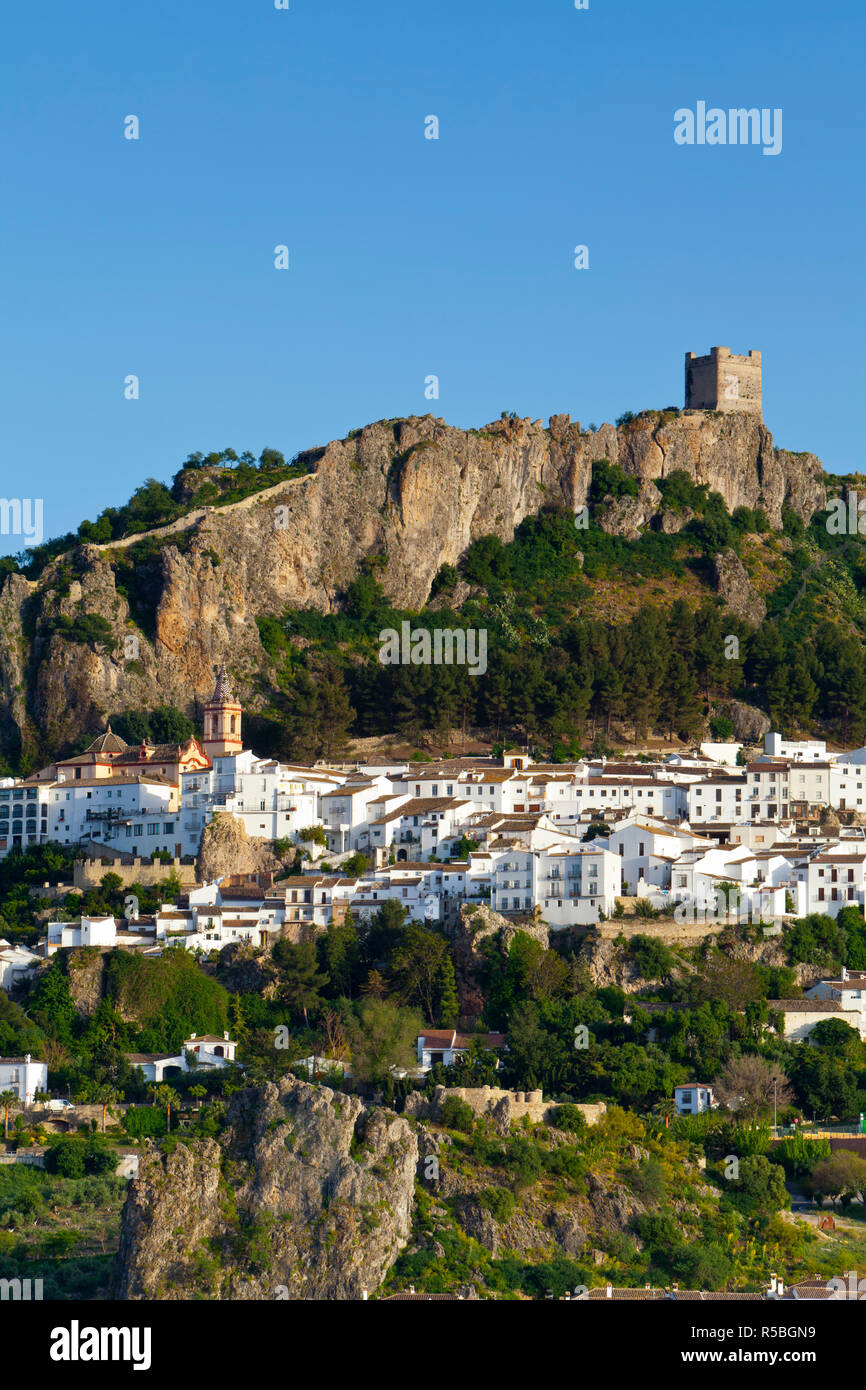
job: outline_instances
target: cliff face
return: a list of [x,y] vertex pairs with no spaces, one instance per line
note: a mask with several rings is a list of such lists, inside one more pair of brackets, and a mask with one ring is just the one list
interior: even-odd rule
[[[529,420],[503,419],[477,431],[460,431],[431,416],[371,425],[349,439],[328,444],[314,472],[227,507],[202,509],[152,534],[160,549],[137,578],[154,620],[147,635],[134,622],[117,578],[141,537],[107,546],[88,546],[49,565],[35,584],[13,574],[0,592],[0,737],[4,748],[63,745],[118,710],[169,703],[186,710],[211,695],[214,664],[227,661],[241,695],[248,699],[254,675],[270,669],[254,620],[295,605],[330,611],[366,556],[388,556],[381,578],[388,595],[410,608],[423,605],[440,565],[456,563],[471,540],[490,532],[507,542],[522,519],[552,502],[576,509],[586,503],[593,461],[605,457],[642,481],[641,499],[623,529],[642,524],[656,509],[652,479],[679,469],[722,494],[728,506],[762,507],[777,528],[783,503],[807,520],[824,502],[821,466],[812,454],[794,455],[774,448],[771,434],[755,416],[695,413],[642,417],[618,430],[609,424],[587,433],[565,416],[553,416],[548,428]],[[57,628],[84,614],[104,619],[111,632],[101,643],[81,643]]]
[[410,1235],[418,1150],[417,1138],[407,1121],[387,1110],[365,1109],[360,1099],[286,1078],[279,1084],[237,1092],[230,1101],[229,1127],[222,1139],[181,1144],[167,1157],[149,1145],[124,1207],[112,1296],[124,1299],[357,1299],[377,1288]]

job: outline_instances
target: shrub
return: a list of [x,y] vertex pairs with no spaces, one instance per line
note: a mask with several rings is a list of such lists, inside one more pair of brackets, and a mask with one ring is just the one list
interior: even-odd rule
[[587,1126],[583,1111],[576,1104],[566,1103],[557,1106],[554,1112],[553,1121],[555,1127],[568,1133],[577,1134],[585,1133]]
[[675,962],[672,952],[659,939],[640,935],[634,937],[630,944],[631,955],[642,977],[650,981],[662,979],[669,974]]
[[592,478],[589,495],[591,505],[602,505],[607,496],[617,499],[623,496],[637,497],[639,493],[639,484],[637,479],[628,475],[618,464],[612,464],[605,458],[592,463]]
[[795,1135],[784,1139],[773,1148],[771,1156],[772,1161],[780,1163],[789,1177],[800,1178],[808,1176],[816,1165],[831,1156],[830,1140],[809,1139],[802,1135]]
[[45,1156],[45,1168],[47,1172],[70,1178],[82,1178],[85,1174],[85,1162],[86,1144],[77,1139],[64,1137],[50,1147]]
[[123,1118],[122,1125],[127,1134],[132,1138],[160,1137],[166,1133],[167,1118],[166,1111],[161,1108],[153,1106],[134,1107],[129,1108]]
[[501,1224],[509,1220],[515,1208],[516,1202],[514,1195],[508,1188],[488,1188],[479,1193],[478,1200],[481,1207],[490,1212],[496,1221]]
[[439,1114],[440,1123],[447,1128],[470,1134],[474,1126],[475,1115],[470,1105],[456,1096],[449,1096],[442,1103]]

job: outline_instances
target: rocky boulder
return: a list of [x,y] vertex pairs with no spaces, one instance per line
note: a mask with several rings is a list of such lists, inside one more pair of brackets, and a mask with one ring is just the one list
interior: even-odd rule
[[757,707],[735,700],[730,702],[726,711],[734,726],[733,738],[746,745],[759,743],[772,726],[769,717]]
[[218,1142],[210,1139],[179,1145],[167,1156],[149,1143],[123,1209],[120,1242],[114,1270],[113,1297],[124,1299],[349,1300],[376,1289],[409,1238],[419,1146],[408,1121],[385,1109],[365,1108],[360,1099],[288,1078],[275,1085],[240,1091],[231,1098],[227,1130]]
[[199,881],[209,883],[230,874],[248,874],[271,871],[277,872],[282,869],[282,863],[272,852],[267,842],[249,836],[242,821],[228,814],[216,813],[203,830],[197,864]]

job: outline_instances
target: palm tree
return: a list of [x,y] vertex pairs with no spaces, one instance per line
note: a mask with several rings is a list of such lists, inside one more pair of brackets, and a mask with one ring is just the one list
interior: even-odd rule
[[661,1101],[656,1105],[655,1110],[657,1115],[664,1120],[665,1127],[668,1128],[672,1119],[676,1118],[677,1112],[675,1101],[669,1098]]
[[10,1108],[20,1106],[20,1100],[17,1092],[8,1089],[0,1092],[0,1103],[4,1108],[4,1140],[8,1138],[8,1132],[9,1114]]
[[165,1083],[149,1087],[149,1093],[154,1104],[166,1109],[167,1115],[167,1132],[170,1132],[170,1122],[171,1108],[179,1105],[180,1097],[177,1091]]
[[122,1094],[116,1088],[106,1082],[97,1087],[94,1096],[94,1100],[102,1106],[102,1132],[105,1133],[106,1129],[106,1108],[117,1100],[122,1098]]

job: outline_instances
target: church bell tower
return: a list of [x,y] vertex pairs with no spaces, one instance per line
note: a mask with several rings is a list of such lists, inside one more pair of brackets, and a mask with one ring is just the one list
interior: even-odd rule
[[212,760],[216,757],[235,754],[242,751],[241,726],[242,708],[232,692],[224,663],[219,671],[213,696],[204,709],[204,734],[202,746],[205,753]]

